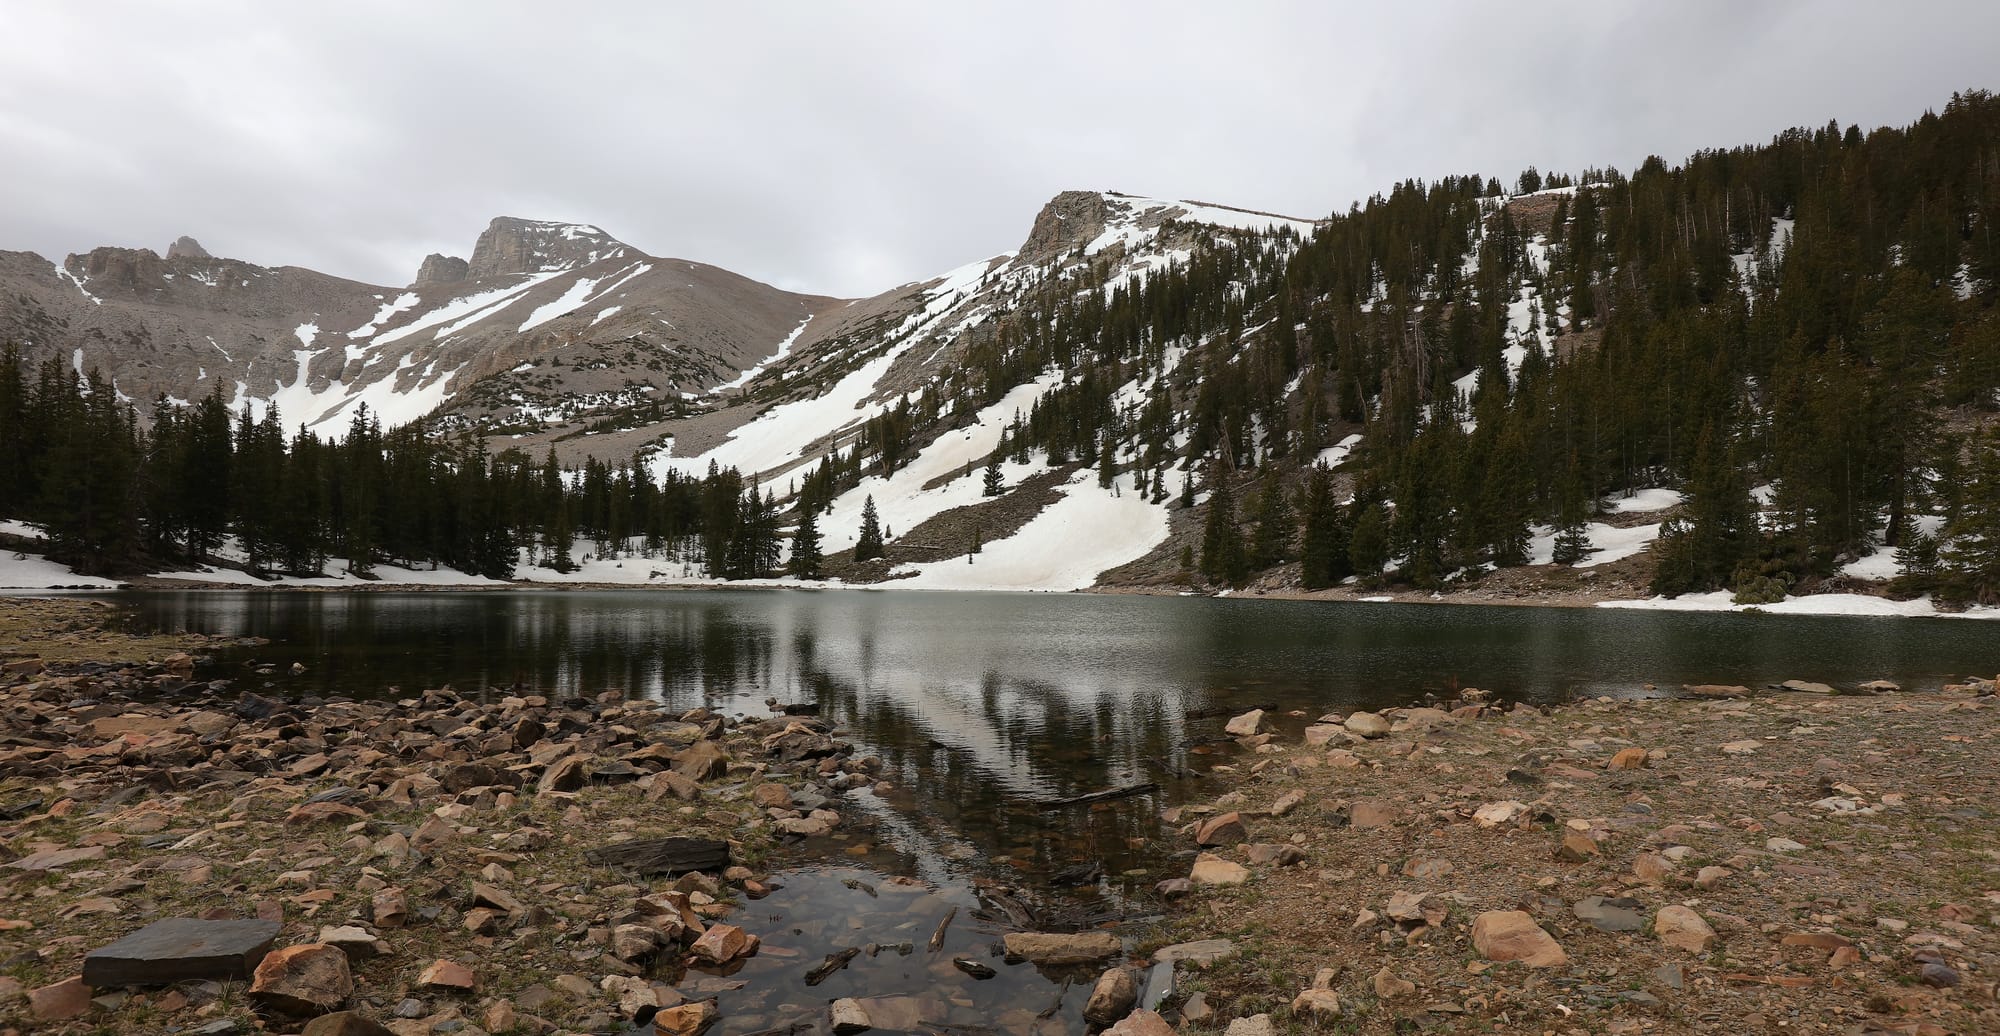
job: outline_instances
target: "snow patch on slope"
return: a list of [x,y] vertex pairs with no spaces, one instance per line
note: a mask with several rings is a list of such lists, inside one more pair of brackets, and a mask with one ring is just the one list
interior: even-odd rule
[[881,584],[884,589],[1010,590],[1070,591],[1091,587],[1101,572],[1132,562],[1153,550],[1168,534],[1168,512],[1134,491],[1118,495],[1097,485],[1095,472],[1084,468],[1063,487],[1063,499],[1044,510],[1013,535],[990,543],[968,563],[964,558],[914,565],[915,575]]

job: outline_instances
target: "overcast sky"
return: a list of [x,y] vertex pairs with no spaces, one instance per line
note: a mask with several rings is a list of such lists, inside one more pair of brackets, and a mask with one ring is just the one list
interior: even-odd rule
[[60,256],[101,244],[164,247],[185,232],[217,254],[401,286],[431,250],[464,256],[489,218],[503,214],[594,223],[643,251],[713,263],[792,290],[863,296],[1019,245],[1041,203],[1063,188],[1109,189],[1318,217],[1405,178],[1476,172],[1509,181],[1526,164],[1563,171],[1764,140],[1788,125],[1904,125],[1960,88],[2000,88],[2000,2],[1477,3],[1006,3],[978,13],[954,3],[424,3],[347,0],[334,4],[8,0],[0,19],[0,247]]

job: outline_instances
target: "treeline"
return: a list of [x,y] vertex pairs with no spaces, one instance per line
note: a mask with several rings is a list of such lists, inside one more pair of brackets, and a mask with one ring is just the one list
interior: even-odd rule
[[232,410],[218,392],[186,406],[155,400],[148,427],[95,370],[80,374],[53,356],[30,371],[12,345],[0,354],[0,515],[42,525],[51,557],[88,574],[118,575],[220,561],[227,543],[250,572],[299,576],[324,575],[332,558],[363,577],[381,563],[413,568],[444,566],[504,580],[524,562],[574,572],[576,540],[592,540],[602,554],[631,548],[685,560],[722,579],[772,574],[783,553],[778,502],[732,468],[651,478],[638,459],[616,466],[591,458],[579,469],[560,468],[551,452],[537,461],[516,449],[490,453],[471,432],[442,433],[422,422],[387,430],[363,406],[338,439],[323,439],[308,429],[287,437],[278,408]]
[[[1972,91],[1905,128],[1789,130],[1762,146],[1703,152],[1676,167],[1651,157],[1629,176],[1608,167],[1573,176],[1523,173],[1517,189],[1560,188],[1531,198],[1497,197],[1498,183],[1476,176],[1406,182],[1328,221],[1307,241],[1214,230],[1212,245],[1142,279],[1107,285],[1107,265],[1041,285],[951,377],[986,403],[1047,368],[1065,379],[1010,431],[1006,451],[1119,468],[1156,493],[1194,474],[1210,492],[1201,553],[1189,566],[1211,582],[1239,584],[1273,563],[1299,561],[1308,587],[1354,576],[1433,589],[1526,561],[1537,526],[1554,537],[1556,561],[1582,557],[1600,500],[1624,490],[1673,486],[1689,498],[1656,545],[1658,593],[1728,589],[1749,601],[1834,580],[1841,565],[1885,542],[1907,559],[1902,590],[1984,602],[2000,599],[2000,491],[1991,426],[2000,385],[2000,101]],[[1311,469],[1322,450],[1351,432],[1362,435],[1351,464],[1330,484]],[[1173,374],[1155,387],[1144,378],[1185,349]],[[1146,390],[1118,402],[1119,387],[1137,382]]]

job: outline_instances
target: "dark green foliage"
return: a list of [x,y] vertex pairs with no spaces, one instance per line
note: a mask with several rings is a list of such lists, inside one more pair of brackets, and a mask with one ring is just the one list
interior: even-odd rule
[[1207,503],[1208,511],[1204,528],[1200,563],[1202,577],[1210,583],[1236,587],[1242,585],[1250,570],[1249,559],[1237,519],[1231,473],[1219,464],[1210,477],[1211,494]]
[[865,498],[859,533],[853,555],[855,562],[864,562],[880,558],[885,554],[885,544],[877,510],[873,497],[870,495]]
[[1354,572],[1350,555],[1351,533],[1347,512],[1334,500],[1331,472],[1323,465],[1315,465],[1308,476],[1301,506],[1304,524],[1301,549],[1301,581],[1306,589],[1321,589],[1337,585]]
[[791,574],[800,579],[818,579],[820,574],[822,561],[822,540],[818,526],[818,513],[815,508],[807,507],[802,510],[797,528],[794,534],[788,566]]

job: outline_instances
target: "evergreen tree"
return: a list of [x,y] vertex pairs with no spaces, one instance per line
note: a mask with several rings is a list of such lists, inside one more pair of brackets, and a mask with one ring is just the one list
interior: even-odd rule
[[1002,494],[1004,486],[1000,465],[1000,454],[997,450],[991,457],[985,471],[983,485],[983,496],[987,498],[995,498]]
[[1249,559],[1237,521],[1230,473],[1224,465],[1217,464],[1211,476],[1211,489],[1201,555],[1201,572],[1206,582],[1234,587],[1242,585],[1249,573]]
[[884,557],[885,547],[876,506],[871,494],[865,498],[860,530],[853,555],[855,562],[859,563]]
[[804,506],[801,511],[799,523],[794,535],[789,562],[789,569],[792,575],[802,580],[817,579],[820,575],[822,559],[822,546],[818,523],[817,508]]
[[1301,580],[1306,590],[1321,589],[1337,585],[1351,574],[1353,569],[1350,557],[1351,535],[1345,512],[1334,500],[1331,471],[1323,464],[1315,464],[1311,470],[1302,502],[1304,525],[1301,549]]
[[1371,582],[1378,579],[1389,560],[1389,524],[1388,517],[1379,503],[1372,503],[1362,508],[1354,523],[1349,552],[1354,573]]
[[1257,514],[1249,551],[1249,567],[1253,570],[1263,570],[1287,560],[1296,528],[1292,511],[1279,484],[1277,476],[1273,473],[1265,477],[1257,502]]

